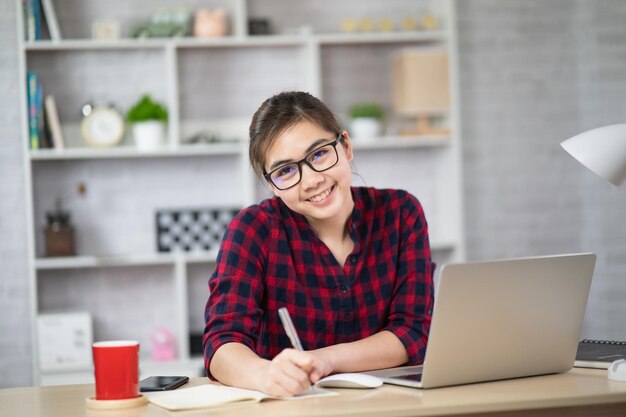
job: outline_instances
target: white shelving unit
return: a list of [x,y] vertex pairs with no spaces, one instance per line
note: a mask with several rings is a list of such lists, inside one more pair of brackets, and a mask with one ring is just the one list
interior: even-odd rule
[[[104,309],[120,297],[125,305],[140,301],[143,288],[162,287],[164,299],[152,304],[154,322],[167,315],[177,343],[178,361],[161,363],[142,356],[141,369],[144,374],[186,373],[193,376],[202,366],[202,359],[189,354],[189,331],[197,329],[193,317],[202,313],[198,311],[199,282],[205,286],[217,253],[158,253],[153,250],[152,223],[143,220],[159,208],[207,205],[245,206],[267,195],[248,168],[246,131],[252,111],[269,95],[284,89],[303,89],[321,98],[341,115],[344,100],[361,100],[361,88],[347,85],[345,96],[331,89],[334,77],[345,77],[341,61],[354,50],[367,56],[373,49],[384,64],[396,49],[436,45],[446,47],[450,55],[453,108],[449,116],[451,135],[446,137],[401,137],[390,135],[363,142],[354,141],[358,174],[367,185],[406,188],[424,203],[430,226],[432,248],[438,263],[464,259],[458,108],[454,3],[424,0],[424,4],[436,5],[444,29],[432,31],[377,33],[314,33],[302,35],[247,36],[245,28],[250,7],[246,0],[228,1],[234,29],[231,36],[207,40],[194,38],[99,41],[84,38],[24,42],[20,26],[18,30],[23,138],[29,137],[25,82],[27,70],[39,71],[46,92],[56,95],[67,148],[31,150],[24,139],[25,172],[30,266],[31,312],[33,324],[40,312],[93,308],[95,335],[104,338],[126,338],[129,330],[116,332],[115,327],[123,328],[124,317],[108,318]],[[120,147],[106,149],[89,148],[80,139],[76,109],[84,100],[109,98],[123,109],[147,90],[166,103],[170,116],[167,145],[154,152],[138,152],[128,136]],[[67,187],[83,175],[92,200],[71,207],[76,228],[83,230],[75,258],[43,258],[41,229],[45,212],[56,194],[67,193]],[[41,373],[38,362],[39,337],[33,327],[34,383],[47,384],[90,381],[90,372]],[[229,140],[217,143],[188,145],[185,140],[191,133],[208,130]],[[146,332],[152,324],[149,318],[136,329],[144,353],[150,349]],[[93,281],[103,292],[94,295],[83,287]],[[120,206],[124,205],[137,224],[128,225]],[[404,171],[399,185],[391,168]],[[121,280],[137,281],[130,291],[125,288]],[[423,166],[422,171],[410,174],[416,166]],[[375,79],[391,76],[387,74],[374,74]],[[135,315],[131,306],[126,315]]]

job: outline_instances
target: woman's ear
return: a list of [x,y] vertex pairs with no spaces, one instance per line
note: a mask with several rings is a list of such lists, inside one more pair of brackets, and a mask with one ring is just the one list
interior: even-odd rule
[[353,157],[353,155],[351,143],[350,138],[348,132],[344,130],[341,134],[343,138],[340,142],[344,148],[348,161],[352,161]]

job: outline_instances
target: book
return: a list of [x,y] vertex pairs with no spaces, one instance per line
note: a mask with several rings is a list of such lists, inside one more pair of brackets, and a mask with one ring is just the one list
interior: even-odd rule
[[36,150],[40,148],[40,140],[38,131],[37,110],[37,89],[39,85],[38,74],[31,71],[27,73],[27,87],[28,109],[29,142],[29,146],[31,150]]
[[47,123],[49,130],[51,138],[51,144],[55,149],[60,150],[64,150],[64,139],[59,118],[55,99],[53,95],[48,95],[45,99],[45,112]]
[[25,40],[31,42],[36,40],[35,18],[32,0],[22,0],[23,7],[24,25],[25,30],[24,37],[25,35]]
[[[27,0],[21,0],[22,11],[23,21],[23,39],[26,41],[32,40],[30,38],[31,29],[30,24],[30,2]],[[34,34],[34,30],[32,33]]]
[[31,4],[32,15],[34,28],[34,39],[28,39],[31,40],[42,40],[41,13],[41,9],[39,0],[29,0]]
[[574,365],[575,367],[608,369],[611,363],[620,359],[626,359],[626,341],[617,341],[595,340],[585,339],[579,342],[578,348]]
[[53,147],[50,142],[46,130],[44,108],[44,102],[43,87],[40,80],[38,80],[36,88],[35,103],[36,108],[35,110],[37,126],[37,130],[39,141],[39,147],[40,149]]
[[51,40],[56,41],[61,40],[61,34],[53,3],[52,4],[52,0],[41,0],[41,5],[42,5],[45,18],[50,34]]
[[258,391],[226,386],[213,383],[208,383],[203,385],[162,392],[145,392],[143,393],[153,404],[171,411],[189,410],[206,408],[219,407],[230,405],[254,404],[267,399],[280,400],[297,400],[307,398],[338,395],[337,393],[325,390],[319,389],[310,390],[297,396],[284,398],[274,397]]

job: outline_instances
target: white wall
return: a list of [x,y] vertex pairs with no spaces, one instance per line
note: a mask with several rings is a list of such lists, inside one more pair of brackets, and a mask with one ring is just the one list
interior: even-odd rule
[[17,59],[16,1],[0,1],[0,241],[0,387],[27,385],[31,382],[31,363],[29,301],[27,269],[27,261],[25,203],[22,155],[18,86]]

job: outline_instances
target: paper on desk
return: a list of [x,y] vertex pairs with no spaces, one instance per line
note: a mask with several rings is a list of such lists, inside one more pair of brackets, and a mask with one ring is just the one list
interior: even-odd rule
[[296,400],[315,397],[337,395],[337,393],[316,388],[294,397],[279,398],[270,396],[261,392],[257,391],[225,386],[214,384],[206,384],[198,386],[179,389],[172,391],[162,392],[144,393],[147,397],[149,401],[163,408],[173,411],[215,407],[236,403],[256,403],[266,399],[275,399]]

